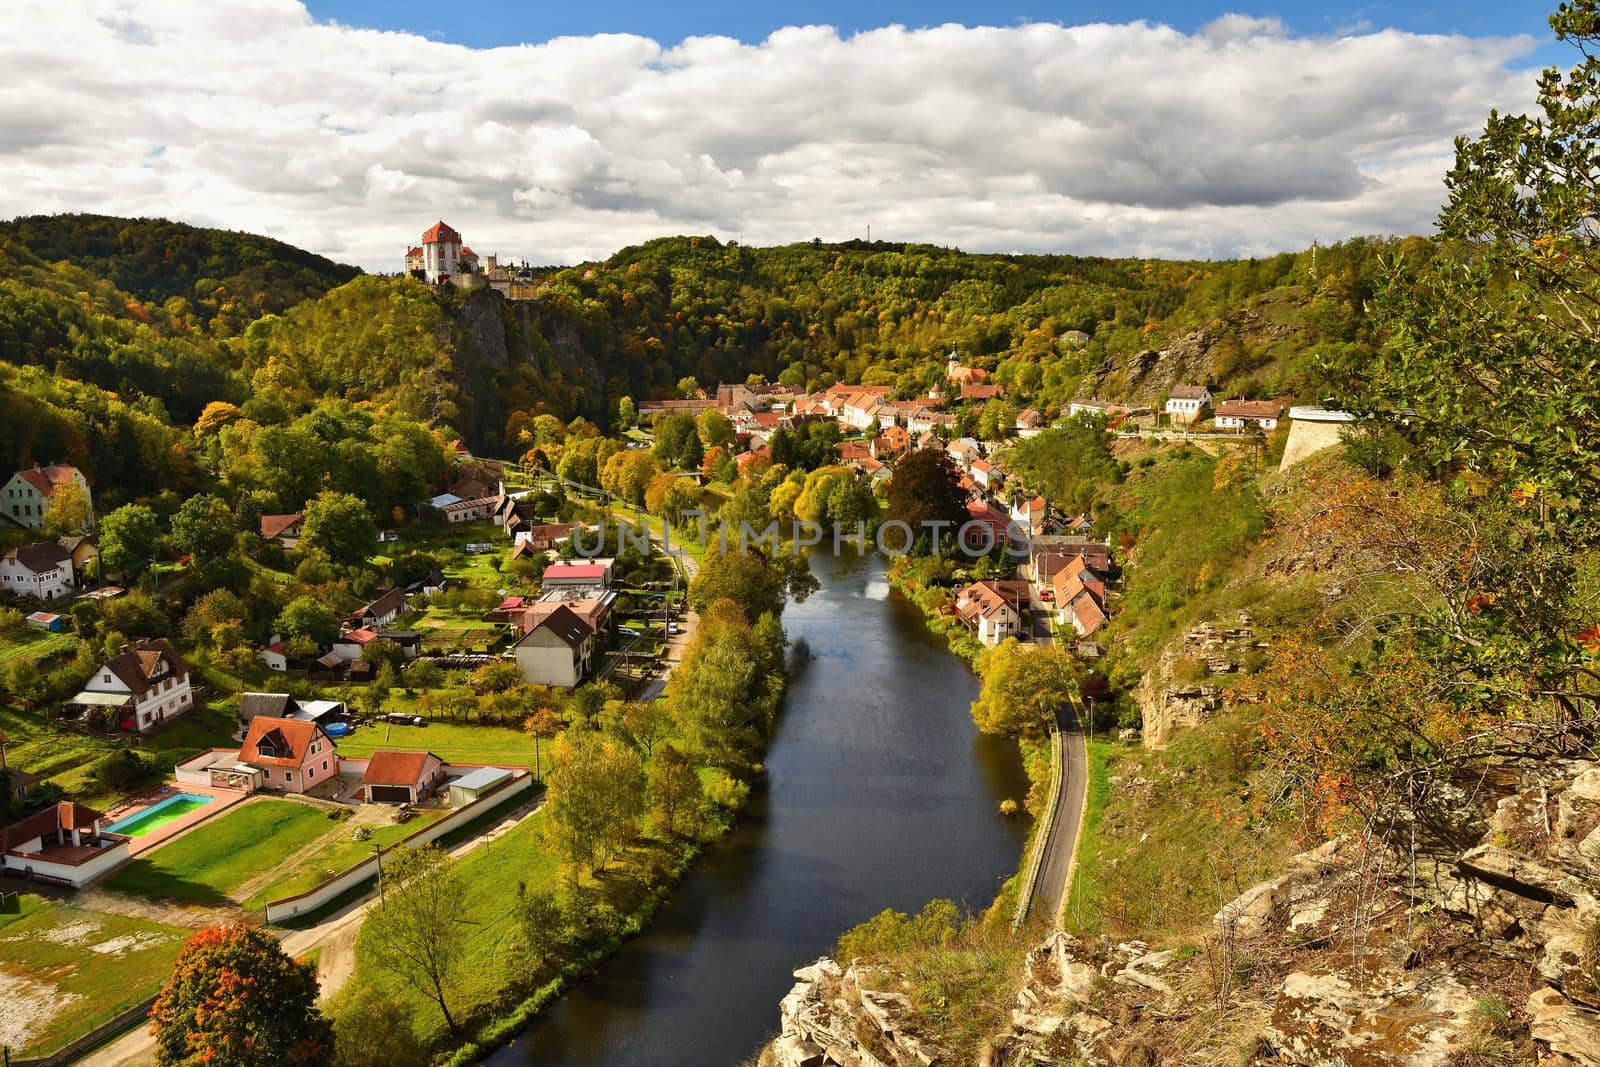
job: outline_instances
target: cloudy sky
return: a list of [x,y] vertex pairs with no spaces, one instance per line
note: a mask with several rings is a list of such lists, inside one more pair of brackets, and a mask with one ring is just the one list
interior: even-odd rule
[[[582,261],[656,235],[693,232],[763,244],[871,235],[988,250],[1211,257],[1262,253],[1367,233],[1424,232],[1438,209],[1453,135],[1478,130],[1491,106],[1523,110],[1532,102],[1532,64],[1548,52],[1537,15],[1468,7],[1445,20],[1434,9],[1313,16],[1293,4],[1280,16],[1177,7],[1148,10],[1139,22],[1085,21],[1035,11],[923,26],[904,11],[840,4],[830,23],[727,15],[725,32],[706,5],[567,5],[583,16],[540,20],[538,4],[509,7],[526,17],[462,18],[477,5],[300,3],[295,0],[6,0],[0,17],[0,216],[74,210],[150,216],[261,232],[373,270],[397,270],[405,245],[442,217],[478,251],[542,263]],[[941,19],[963,5],[920,4]]]

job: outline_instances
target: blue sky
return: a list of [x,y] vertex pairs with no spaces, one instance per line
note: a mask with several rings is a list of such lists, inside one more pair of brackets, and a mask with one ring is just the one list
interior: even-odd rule
[[1572,56],[1549,41],[1544,6],[1471,3],[1231,8],[1153,0],[1141,6],[815,3],[800,9],[726,0],[450,3],[446,0],[227,0],[12,0],[0,3],[0,61],[15,108],[0,100],[0,215],[71,211],[154,216],[259,232],[374,270],[394,270],[425,228],[444,218],[479,252],[540,263],[579,262],[661,235],[704,234],[762,244],[865,236],[983,250],[1192,257],[1258,255],[1361,235],[1427,233],[1439,214],[1456,136],[1479,133],[1491,108],[1524,112],[1535,102],[1531,66]]
[[[1296,33],[1311,35],[1374,28],[1392,28],[1418,33],[1458,33],[1471,36],[1548,35],[1547,19],[1554,2],[1471,0],[1448,3],[1355,3],[1328,5],[1297,0],[1281,3],[1200,3],[1163,0],[1133,4],[1097,3],[956,3],[943,0],[908,2],[773,4],[735,0],[681,0],[677,2],[622,0],[553,3],[543,0],[457,4],[426,0],[309,0],[307,7],[317,17],[363,27],[409,31],[438,40],[478,47],[538,42],[559,36],[615,32],[637,33],[670,44],[689,36],[719,34],[754,43],[785,25],[828,24],[847,34],[893,23],[914,27],[946,23],[1003,26],[1025,21],[1053,21],[1068,24],[1149,19],[1189,32],[1226,12],[1281,19]],[[1561,49],[1541,49],[1540,61],[1559,61]]]

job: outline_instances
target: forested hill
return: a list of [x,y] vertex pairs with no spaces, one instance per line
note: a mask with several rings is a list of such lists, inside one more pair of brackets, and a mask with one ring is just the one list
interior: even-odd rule
[[1154,400],[1174,380],[1206,381],[1224,395],[1315,397],[1314,356],[1368,342],[1362,308],[1380,278],[1380,255],[1431,256],[1432,242],[1365,240],[1262,260],[1203,262],[975,254],[929,246],[880,243],[807,244],[755,249],[701,237],[664,238],[622,250],[604,262],[550,271],[536,299],[510,302],[491,292],[435,291],[411,279],[372,276],[266,238],[155,221],[68,214],[0,222],[0,469],[59,461],[84,465],[107,503],[191,490],[216,477],[265,477],[240,441],[224,447],[195,430],[210,404],[237,415],[243,428],[288,429],[329,401],[361,405],[371,417],[405,419],[442,437],[461,436],[480,454],[520,455],[534,415],[607,423],[624,395],[639,400],[756,375],[810,389],[841,381],[890,385],[902,399],[944,383],[944,359],[952,348],[1006,388],[998,418],[1030,405],[1050,413],[1078,395]]
[[161,219],[134,219],[88,214],[24,216],[0,223],[0,239],[9,239],[46,263],[64,261],[104,279],[141,301],[164,304],[176,298],[189,306],[172,305],[173,312],[195,314],[207,323],[221,315],[238,329],[260,315],[282,311],[305,299],[317,297],[357,276],[361,270],[267,237],[240,232],[196,227]]

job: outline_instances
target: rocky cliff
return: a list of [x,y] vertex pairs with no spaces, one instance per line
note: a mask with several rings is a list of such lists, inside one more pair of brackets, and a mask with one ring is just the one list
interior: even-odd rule
[[1257,638],[1249,615],[1242,612],[1232,626],[1206,621],[1188,630],[1168,644],[1155,664],[1142,678],[1134,694],[1141,710],[1143,742],[1149,748],[1163,747],[1176,731],[1200,725],[1223,707],[1228,696],[1228,678],[1247,668],[1254,668],[1266,654],[1268,644]]
[[[1284,872],[1222,906],[1208,930],[1159,950],[1143,943],[1053,934],[1029,953],[1017,977],[1009,1027],[989,1038],[977,1060],[986,1067],[1028,1064],[1239,1064],[1317,1067],[1435,1067],[1535,1063],[1551,1067],[1600,1067],[1600,762],[1487,769],[1470,789],[1455,791],[1447,818],[1395,822],[1384,834],[1341,837],[1296,857]],[[761,1062],[789,1067],[871,1067],[942,1063],[940,1005],[909,996],[894,969],[859,960],[844,968],[826,959],[801,971],[780,1009],[781,1035],[763,1054]]]

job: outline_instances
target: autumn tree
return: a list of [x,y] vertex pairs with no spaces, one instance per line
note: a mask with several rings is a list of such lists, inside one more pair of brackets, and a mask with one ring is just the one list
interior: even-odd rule
[[554,765],[548,779],[544,816],[544,838],[562,861],[574,869],[596,870],[603,866],[636,836],[645,801],[645,783],[642,763],[633,748],[601,733],[585,730],[570,730],[561,734],[552,745]]
[[466,952],[466,928],[460,913],[469,889],[447,854],[440,846],[429,844],[414,849],[398,848],[385,853],[381,876],[383,888],[382,903],[368,914],[360,935],[375,965],[438,1006],[451,1033],[460,1036],[460,1025],[451,1009]]
[[734,429],[730,420],[720,411],[714,408],[709,408],[701,413],[696,422],[697,433],[701,443],[706,451],[716,448],[728,449],[734,442]]
[[534,710],[523,722],[523,731],[534,739],[535,747],[535,778],[543,780],[543,764],[540,751],[540,741],[555,739],[561,728],[561,720],[559,714],[552,708],[542,705]]
[[994,734],[1023,734],[1037,736],[1044,733],[1062,712],[1073,708],[1079,693],[1078,671],[1073,657],[1062,648],[1051,645],[1022,644],[1014,638],[1009,638],[984,654],[978,666],[983,682],[979,696],[972,706],[973,719],[982,732]]
[[44,512],[44,522],[46,533],[53,537],[82,535],[94,527],[94,515],[89,496],[76,481],[69,481],[56,487]]
[[413,1008],[400,998],[365,982],[347,981],[328,1003],[327,1011],[332,1021],[335,1040],[334,1067],[371,1067],[375,1064],[406,1064],[427,1062],[427,1050],[416,1032]]
[[287,957],[276,938],[257,926],[237,922],[202,929],[186,942],[151,1011],[156,1063],[166,1065],[212,1064],[221,1067],[260,1067],[265,1064],[284,1064],[293,1067],[319,1067],[333,1063],[333,1031],[316,1006],[318,988],[314,965]]

